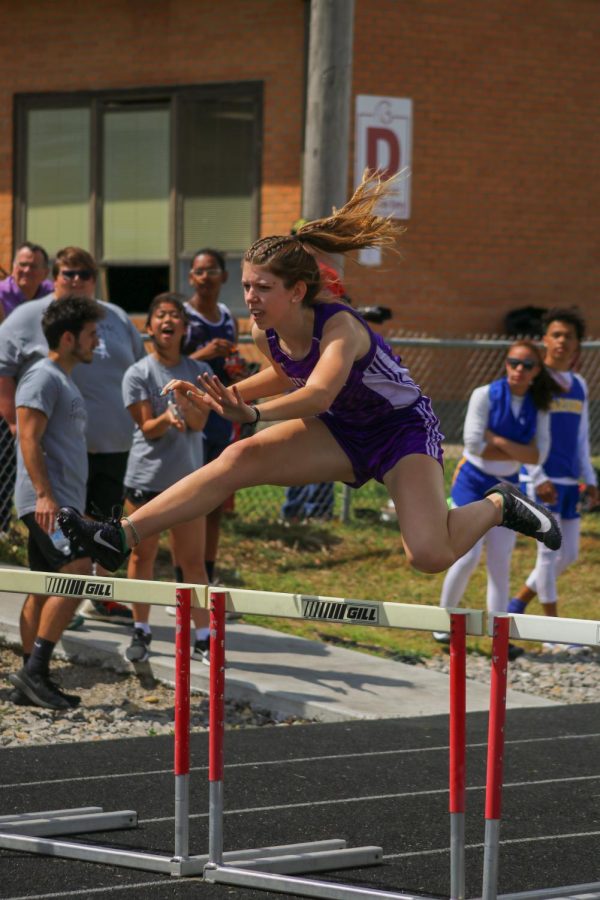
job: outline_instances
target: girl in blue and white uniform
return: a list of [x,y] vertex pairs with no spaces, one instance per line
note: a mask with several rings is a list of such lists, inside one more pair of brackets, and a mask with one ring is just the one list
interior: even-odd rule
[[[451,491],[452,507],[460,507],[483,498],[487,490],[500,480],[517,484],[521,464],[542,464],[548,454],[550,443],[548,411],[552,394],[552,382],[544,369],[541,353],[533,341],[519,340],[510,347],[505,362],[506,373],[502,378],[474,390],[470,398],[464,426],[464,447],[463,456],[457,467]],[[449,568],[444,581],[440,603],[441,607],[450,608],[459,606],[469,580],[480,559],[485,541],[487,556],[487,607],[489,612],[505,612],[509,598],[510,561],[516,538],[515,532],[501,526],[495,526]],[[434,632],[435,639],[444,642],[448,639],[447,633]]]
[[[538,553],[535,568],[519,591],[509,604],[508,612],[524,613],[528,604],[537,594],[545,615],[558,616],[557,578],[579,557],[581,521],[579,507],[581,498],[579,484],[583,484],[583,492],[592,506],[596,504],[598,498],[597,475],[592,463],[590,449],[588,388],[585,379],[573,370],[585,332],[585,322],[576,310],[571,308],[553,308],[543,317],[544,332],[545,364],[554,384],[554,393],[550,408],[551,449],[543,466],[524,468],[520,474],[520,480],[526,484],[529,497],[546,502],[560,523],[564,539],[559,553]],[[545,649],[553,649],[555,645],[550,645]]]

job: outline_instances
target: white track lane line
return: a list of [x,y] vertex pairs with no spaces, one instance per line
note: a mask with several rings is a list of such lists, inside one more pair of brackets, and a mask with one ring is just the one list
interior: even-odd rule
[[[316,800],[297,803],[271,805],[265,806],[224,810],[224,815],[239,815],[316,807],[321,806],[329,806],[356,803],[372,802],[391,799],[403,799],[444,794],[448,794],[448,787],[437,789],[431,789],[419,791],[383,794],[324,800]],[[549,779],[509,783],[503,785],[504,789],[589,781],[600,780],[600,774],[585,776],[577,776],[558,779]],[[174,816],[139,819],[138,825],[169,822],[174,821]],[[189,820],[195,819],[208,818],[209,812],[189,814]],[[466,787],[467,792],[485,791],[486,785]]]
[[[559,840],[578,839],[589,837],[594,837],[600,835],[600,831],[591,831],[593,832],[554,834],[530,837],[500,840],[500,845],[503,847],[510,845]],[[450,853],[450,847],[436,849],[392,854],[384,854],[382,858],[388,860]],[[465,850],[483,849],[485,843],[465,844]]]
[[[438,745],[431,747],[423,747],[338,754],[270,760],[259,760],[229,764],[225,762],[226,770],[257,767],[290,765],[304,763],[387,756],[449,751],[449,745]],[[90,782],[96,780],[106,782],[113,779],[141,777],[173,774],[173,769],[134,771],[119,773],[108,773],[97,775],[76,776],[69,778],[31,781],[0,785],[0,790],[57,784],[75,783],[81,781]],[[586,740],[600,738],[600,733],[591,733],[522,739],[506,740],[505,746],[572,740]],[[487,742],[468,743],[466,749],[487,748]],[[196,766],[190,768],[190,773],[208,771],[208,766]],[[61,745],[53,745],[57,750]]]
[[161,887],[188,884],[194,882],[203,883],[203,878],[189,877],[178,879],[174,879],[166,875],[164,880],[158,881],[134,883],[123,885],[113,885],[105,887],[93,888],[89,888],[78,890],[72,890],[61,892],[55,892],[33,895],[29,894],[3,898],[3,900],[52,900],[52,898],[77,897],[87,897],[92,895],[111,894],[118,891],[137,890],[140,888],[146,889],[154,887]]

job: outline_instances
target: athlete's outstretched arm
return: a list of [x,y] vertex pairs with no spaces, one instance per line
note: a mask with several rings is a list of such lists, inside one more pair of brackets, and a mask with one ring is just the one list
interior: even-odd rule
[[[348,378],[353,362],[364,355],[370,345],[368,334],[362,325],[351,316],[335,316],[326,324],[320,344],[320,357],[305,385],[297,388],[291,392],[260,404],[260,418],[264,421],[281,421],[310,418],[328,410]],[[205,399],[215,411],[232,421],[243,422],[254,422],[256,418],[255,412],[248,404],[236,384],[226,389],[216,377],[201,376],[201,384],[205,391]]]

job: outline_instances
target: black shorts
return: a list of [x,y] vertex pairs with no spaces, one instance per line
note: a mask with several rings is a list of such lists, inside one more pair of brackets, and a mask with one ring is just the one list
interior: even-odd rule
[[158,496],[161,492],[157,492],[149,491],[137,488],[125,487],[125,499],[130,501],[134,506],[140,506],[148,502]]
[[55,547],[50,537],[36,522],[34,513],[28,513],[21,518],[28,530],[28,558],[30,571],[42,571],[59,572],[68,563],[74,560],[88,557],[89,553],[78,547],[71,546],[71,551],[68,555],[61,552]]
[[88,453],[88,465],[89,469],[87,485],[86,508],[85,513],[95,519],[102,517],[111,518],[114,507],[122,507],[124,496],[124,487],[123,483],[127,465],[128,455],[127,451],[118,453]]

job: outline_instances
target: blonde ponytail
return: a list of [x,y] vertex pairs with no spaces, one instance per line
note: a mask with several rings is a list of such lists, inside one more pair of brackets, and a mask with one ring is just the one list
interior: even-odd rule
[[375,211],[377,206],[391,191],[393,179],[382,181],[379,175],[365,173],[363,180],[348,202],[338,210],[334,209],[331,216],[304,223],[293,235],[279,235],[261,238],[249,248],[244,257],[244,261],[259,266],[263,266],[282,279],[287,288],[301,280],[307,284],[306,302],[310,303],[318,294],[320,286],[320,272],[313,251],[329,254],[338,254],[365,248],[382,247],[394,247],[397,236],[405,230],[389,217],[379,216]]

